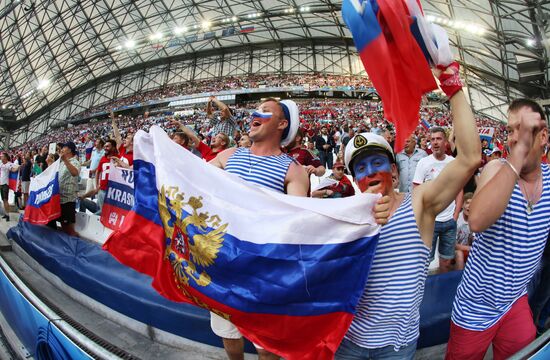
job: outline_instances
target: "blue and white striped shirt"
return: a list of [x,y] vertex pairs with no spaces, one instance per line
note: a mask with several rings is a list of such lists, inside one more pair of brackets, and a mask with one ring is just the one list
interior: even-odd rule
[[514,188],[508,206],[497,222],[483,232],[476,235],[453,306],[452,320],[455,324],[468,330],[483,331],[497,323],[510,309],[515,301],[527,293],[527,285],[535,272],[543,252],[550,228],[550,171],[548,165],[542,164],[543,191],[540,199],[530,215],[526,212],[527,203],[517,183]]
[[294,160],[286,154],[266,156],[257,156],[251,153],[249,148],[238,148],[234,154],[228,160],[224,170],[237,175],[244,180],[280,192],[285,192],[285,180],[288,169],[290,165]]
[[428,257],[430,250],[421,239],[416,222],[412,207],[411,194],[407,194],[402,203],[388,222],[381,230],[378,244],[366,286],[356,310],[356,314],[345,337],[359,346],[373,349],[392,345],[396,351],[416,340],[419,335],[419,322],[420,318],[419,309],[423,296],[428,267]]

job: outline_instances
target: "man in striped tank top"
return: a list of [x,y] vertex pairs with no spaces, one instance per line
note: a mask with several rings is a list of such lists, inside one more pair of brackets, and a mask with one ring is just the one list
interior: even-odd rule
[[443,169],[437,178],[416,187],[411,194],[397,193],[392,188],[392,171],[396,168],[394,151],[385,139],[372,133],[364,133],[357,135],[349,141],[345,151],[345,162],[361,192],[378,193],[389,196],[389,222],[382,227],[377,248],[364,291],[359,301],[354,319],[336,354],[336,359],[413,359],[419,334],[419,309],[423,294],[436,216],[453,201],[479,165],[481,149],[473,114],[461,89],[458,64],[453,63],[441,74],[441,70],[434,71],[440,80],[442,89],[450,99],[458,150],[458,156]]
[[451,332],[445,359],[483,359],[487,349],[492,342],[495,360],[508,358],[534,340],[536,331],[527,299],[527,286],[534,274],[540,261],[550,231],[550,171],[547,164],[540,164],[548,138],[548,132],[543,109],[536,102],[526,99],[512,101],[508,111],[508,145],[511,150],[508,161],[495,160],[487,164],[481,175],[476,192],[470,206],[470,228],[476,235],[453,306]]
[[[300,196],[307,196],[309,185],[309,178],[303,167],[297,163],[289,156],[281,151],[281,147],[289,144],[295,138],[299,123],[299,116],[297,104],[289,100],[278,101],[274,99],[268,99],[261,104],[251,117],[250,130],[249,136],[253,142],[251,147],[231,148],[222,152],[214,159],[210,163],[259,186],[291,195]],[[216,315],[211,313],[211,324],[213,332],[222,338],[227,355],[231,359],[244,359],[244,344],[242,336],[236,327],[228,321]],[[258,355],[260,359],[278,359],[279,357],[257,346]]]

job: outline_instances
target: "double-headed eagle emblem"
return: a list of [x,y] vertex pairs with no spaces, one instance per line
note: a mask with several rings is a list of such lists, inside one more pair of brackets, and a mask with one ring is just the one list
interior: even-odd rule
[[165,259],[169,260],[174,270],[177,285],[190,285],[190,281],[194,281],[198,286],[208,286],[211,282],[211,277],[203,270],[213,264],[223,243],[227,224],[220,225],[222,220],[216,215],[211,216],[206,212],[197,211],[203,207],[202,197],[189,197],[189,201],[185,201],[184,194],[176,187],[166,187],[162,186],[158,196],[159,211],[166,237]]

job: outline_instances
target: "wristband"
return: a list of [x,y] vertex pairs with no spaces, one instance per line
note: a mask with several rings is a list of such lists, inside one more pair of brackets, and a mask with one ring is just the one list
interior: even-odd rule
[[460,78],[459,71],[460,66],[456,61],[445,67],[438,64],[437,68],[443,71],[449,69],[453,70],[453,74],[449,74],[442,72],[439,77],[441,90],[446,94],[449,99],[454,95],[463,88],[463,84]]

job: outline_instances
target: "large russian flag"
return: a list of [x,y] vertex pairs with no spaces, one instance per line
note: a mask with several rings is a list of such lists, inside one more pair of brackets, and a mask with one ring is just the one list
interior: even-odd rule
[[131,169],[124,169],[111,165],[109,172],[109,178],[108,187],[101,213],[101,223],[105,226],[111,229],[116,230],[120,228],[126,217],[134,204],[134,171]]
[[319,199],[290,196],[257,187],[233,175],[206,163],[172,142],[163,130],[153,125],[149,134],[141,131],[136,134],[135,143],[134,181],[135,204],[119,231],[114,232],[103,247],[122,263],[154,278],[152,286],[162,295],[175,301],[189,302],[210,310],[231,321],[251,341],[287,359],[332,359],[351,321],[368,276],[378,237],[379,227],[375,225],[371,210],[379,195],[364,194],[342,199]]
[[343,0],[342,15],[352,34],[355,45],[365,68],[383,102],[384,112],[386,118],[394,123],[396,128],[395,152],[402,151],[406,139],[414,130],[419,122],[419,112],[422,94],[437,88],[436,83],[423,52],[411,32],[411,25],[414,21],[409,14],[404,0]]
[[60,158],[40,174],[31,179],[29,190],[29,197],[28,202],[25,208],[24,217],[24,221],[42,225],[60,217],[61,213],[58,172],[59,170]]
[[9,176],[8,183],[9,189],[15,192],[17,192],[18,183],[19,177],[19,173],[18,171],[16,172],[9,171]]

